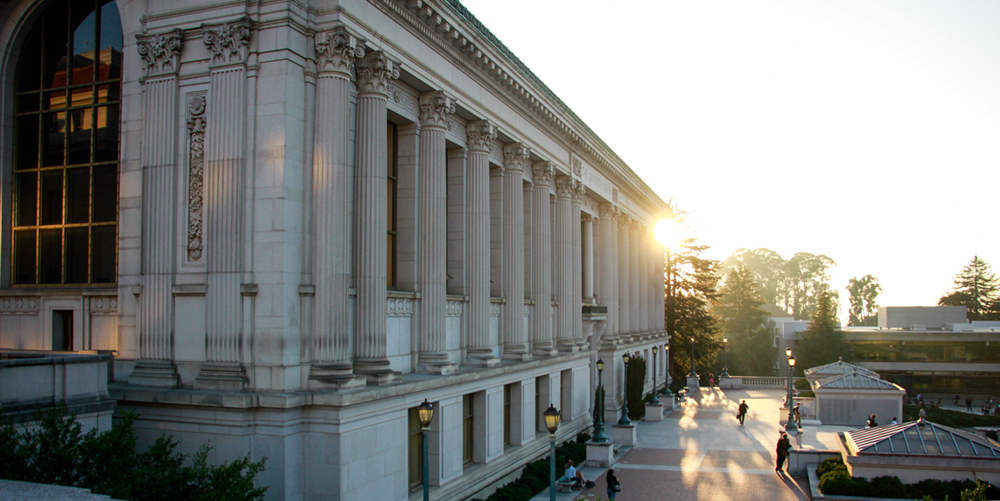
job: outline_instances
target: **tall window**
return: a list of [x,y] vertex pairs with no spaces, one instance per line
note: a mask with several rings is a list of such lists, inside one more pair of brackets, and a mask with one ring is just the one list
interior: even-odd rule
[[511,443],[511,410],[512,384],[504,385],[503,423],[504,426],[503,431],[503,445],[508,447]]
[[423,468],[422,439],[420,422],[418,409],[415,407],[409,409],[408,416],[408,436],[409,434],[408,446],[409,486],[411,491],[423,485],[422,472]]
[[473,462],[473,448],[474,432],[473,394],[468,394],[463,396],[463,464],[468,464]]
[[16,83],[14,172],[13,182],[12,283],[16,285],[87,285],[112,284],[116,282],[117,246],[119,123],[121,90],[122,28],[116,4],[110,0],[55,1],[29,34],[21,54]]
[[398,164],[397,159],[398,141],[397,128],[395,124],[387,123],[387,130],[387,238],[387,287],[392,288],[396,287],[396,241],[397,233],[396,200],[398,173]]

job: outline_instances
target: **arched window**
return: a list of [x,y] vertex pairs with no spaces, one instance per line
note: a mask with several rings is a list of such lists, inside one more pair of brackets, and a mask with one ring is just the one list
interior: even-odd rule
[[64,0],[51,2],[28,36],[20,55],[16,81],[14,174],[13,178],[12,285],[110,285],[116,283],[117,244],[119,129],[123,35],[118,11],[114,0]]

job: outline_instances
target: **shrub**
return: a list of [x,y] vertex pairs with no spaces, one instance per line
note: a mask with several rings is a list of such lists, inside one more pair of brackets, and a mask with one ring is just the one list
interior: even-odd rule
[[[484,501],[519,501],[529,499],[549,486],[549,454],[543,458],[532,462],[525,466],[520,477],[516,480],[500,488]],[[556,449],[556,478],[563,476],[567,460],[572,459],[578,466],[586,460],[586,447],[585,442],[590,439],[589,435],[582,433],[577,436],[575,441],[568,441]]]
[[814,392],[810,390],[805,390],[807,391],[802,391],[798,392],[797,396],[800,397],[806,398],[807,397],[815,397],[815,393]]
[[818,465],[816,473],[817,477],[822,478],[827,473],[836,470],[848,471],[841,457],[838,456],[827,459]]
[[907,489],[899,478],[895,476],[882,476],[872,479],[870,482],[875,491],[874,497],[887,498],[907,498]]
[[646,363],[642,357],[633,355],[628,365],[627,382],[628,415],[631,420],[639,420],[643,418],[645,414],[645,407],[643,402],[644,390],[644,384],[646,373]]
[[811,385],[807,379],[794,379],[794,388],[798,390],[811,390]]

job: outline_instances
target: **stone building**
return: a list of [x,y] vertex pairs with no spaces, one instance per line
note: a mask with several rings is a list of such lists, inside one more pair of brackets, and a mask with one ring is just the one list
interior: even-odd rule
[[[122,409],[139,411],[138,431],[144,440],[172,434],[187,453],[208,441],[214,461],[268,457],[260,482],[270,487],[269,499],[407,499],[422,487],[421,438],[415,408],[426,399],[437,408],[429,436],[431,497],[456,500],[482,493],[549,449],[541,413],[552,403],[563,412],[559,441],[589,430],[597,375],[594,362],[603,357],[609,421],[622,402],[622,353],[644,355],[667,340],[663,322],[662,248],[651,238],[651,226],[671,210],[597,135],[456,0],[185,0],[2,0],[0,130],[2,236],[0,246],[0,349],[114,352],[110,394]],[[667,368],[649,366],[648,385]]]

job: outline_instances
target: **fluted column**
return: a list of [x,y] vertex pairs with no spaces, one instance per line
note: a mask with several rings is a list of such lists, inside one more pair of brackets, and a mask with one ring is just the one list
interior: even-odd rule
[[500,363],[490,343],[490,213],[489,156],[490,146],[496,138],[497,128],[487,121],[474,121],[467,124],[469,154],[468,159],[468,192],[466,223],[468,295],[469,299],[466,306],[467,330],[467,363],[490,366]]
[[418,372],[445,374],[456,371],[458,367],[451,363],[445,349],[446,264],[446,170],[447,166],[445,136],[448,124],[448,118],[455,110],[455,101],[441,91],[421,94],[419,99],[421,124],[422,128],[419,150],[418,191],[418,233],[417,288],[420,295],[417,331],[419,348],[418,357]]
[[529,149],[521,143],[504,145],[503,204],[503,231],[502,252],[503,270],[501,279],[504,296],[506,301],[501,316],[501,327],[504,354],[504,358],[527,360],[531,359],[524,326],[524,236],[523,172],[529,160]]
[[554,165],[547,161],[533,163],[533,177],[534,181],[532,207],[532,248],[533,252],[532,295],[535,304],[531,319],[533,338],[533,354],[541,356],[552,356],[557,353],[554,348],[552,324],[552,275],[553,271],[552,260],[552,240],[550,190],[555,171]]
[[618,314],[615,299],[618,287],[617,280],[617,273],[618,265],[615,258],[615,252],[617,245],[618,232],[615,207],[610,203],[604,203],[599,206],[601,258],[600,268],[601,276],[598,282],[597,297],[598,303],[607,307],[608,311],[605,326],[605,331],[602,337],[602,344],[609,346],[617,344],[617,320]]
[[573,352],[579,349],[575,342],[573,327],[572,290],[573,263],[572,252],[572,213],[573,179],[568,176],[557,176],[556,181],[555,253],[555,294],[558,304],[556,315],[556,327],[558,350],[565,352]]
[[399,66],[381,51],[374,51],[357,60],[358,96],[356,110],[357,120],[356,124],[354,258],[356,297],[354,353],[354,372],[368,377],[368,383],[379,384],[399,379],[399,374],[392,371],[387,356],[386,290],[387,286],[387,180],[386,176],[387,154],[387,92],[390,81],[399,77]]
[[341,28],[316,35],[317,71],[315,121],[319,126],[314,128],[313,174],[311,199],[313,244],[312,253],[312,274],[315,290],[313,313],[312,364],[310,370],[310,379],[341,387],[363,384],[364,380],[355,376],[352,371],[352,354],[350,350],[349,293],[351,266],[349,250],[343,237],[350,229],[350,208],[348,204],[351,172],[350,157],[350,92],[355,60],[364,55],[363,43]]
[[647,235],[648,268],[647,277],[647,288],[648,292],[647,296],[648,310],[647,319],[648,329],[658,335],[662,333],[660,322],[657,318],[658,314],[662,319],[663,313],[663,309],[657,307],[661,304],[663,293],[663,273],[662,248],[651,233]]
[[649,302],[650,300],[648,282],[649,284],[649,261],[648,228],[644,225],[637,225],[638,258],[637,275],[634,289],[636,292],[636,305],[639,310],[637,317],[638,323],[636,330],[645,336],[652,333],[649,322]]
[[639,241],[638,236],[640,231],[641,225],[639,221],[633,218],[629,228],[629,267],[630,305],[629,309],[630,315],[630,331],[636,339],[643,334],[641,327],[641,305],[644,295],[641,294],[640,278]]
[[593,217],[585,214],[582,218],[582,279],[582,302],[588,304],[594,304],[594,248],[593,225]]
[[570,225],[571,225],[572,254],[572,285],[570,303],[572,318],[572,331],[576,345],[584,349],[587,343],[584,335],[582,323],[582,233],[581,214],[582,198],[586,191],[584,184],[576,179],[573,184]]
[[632,331],[631,314],[631,273],[630,258],[631,254],[629,249],[630,243],[629,234],[631,223],[631,217],[623,213],[619,218],[618,245],[618,281],[619,287],[618,306],[619,316],[618,320],[619,328],[619,337],[624,341],[631,340]]
[[666,248],[656,243],[657,254],[655,276],[653,287],[656,300],[657,310],[655,324],[660,332],[665,332],[665,286],[664,277],[666,269]]

